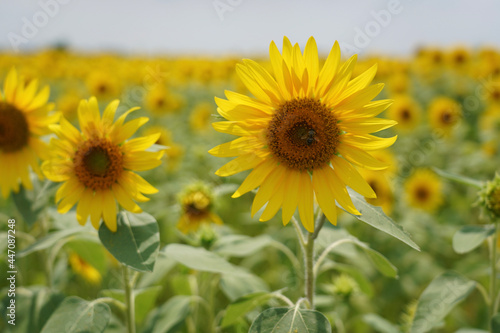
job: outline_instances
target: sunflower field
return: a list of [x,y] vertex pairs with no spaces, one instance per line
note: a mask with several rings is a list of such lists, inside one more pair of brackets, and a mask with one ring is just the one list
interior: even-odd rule
[[500,332],[499,230],[500,210],[500,124],[500,51],[492,48],[421,48],[410,57],[343,55],[337,42],[328,54],[319,54],[314,37],[301,46],[286,38],[269,44],[269,56],[213,57],[138,57],[113,53],[83,54],[62,47],[21,54],[0,53],[0,303],[2,332],[48,333],[99,332],[189,333],[330,332],[349,333]]

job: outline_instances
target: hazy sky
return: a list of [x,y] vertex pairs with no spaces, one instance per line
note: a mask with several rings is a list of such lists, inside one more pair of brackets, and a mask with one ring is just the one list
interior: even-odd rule
[[490,0],[313,0],[306,1],[288,0],[43,0],[0,0],[0,49],[30,50],[62,42],[75,49],[88,51],[111,50],[143,54],[244,54],[267,53],[269,42],[274,39],[279,45],[284,35],[303,45],[309,36],[314,36],[322,52],[327,52],[336,39],[344,50],[354,47],[357,53],[367,53],[406,54],[416,49],[419,45],[450,46],[461,44],[472,46],[491,45],[500,48],[500,1]]

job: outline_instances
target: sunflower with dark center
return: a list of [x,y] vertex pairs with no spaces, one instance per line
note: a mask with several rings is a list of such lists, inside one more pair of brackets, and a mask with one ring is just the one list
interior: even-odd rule
[[461,108],[459,104],[454,100],[447,97],[438,97],[432,101],[429,107],[429,120],[430,124],[433,128],[441,131],[444,136],[449,136],[454,128],[458,125],[461,117]]
[[211,222],[219,225],[223,223],[220,217],[213,212],[213,204],[214,202],[213,195],[208,187],[202,184],[195,184],[186,188],[179,198],[182,211],[182,215],[178,222],[177,227],[180,231],[186,234],[198,230],[202,224]]
[[53,109],[53,103],[48,103],[49,95],[48,85],[38,92],[38,80],[31,80],[28,84],[13,68],[5,79],[3,93],[0,93],[0,187],[4,198],[8,197],[11,191],[18,192],[21,184],[26,189],[32,189],[32,183],[30,179],[30,168],[38,174],[39,178],[43,178],[39,165],[40,159],[46,159],[48,155],[48,146],[39,138],[44,135],[50,134],[49,125],[57,121],[59,114],[55,113],[49,116],[49,112]]
[[78,222],[84,226],[89,216],[93,226],[98,230],[101,217],[110,231],[116,231],[117,227],[116,217],[117,211],[117,204],[134,213],[139,213],[143,210],[136,203],[150,200],[143,194],[157,193],[156,189],[133,171],[142,171],[151,169],[160,165],[163,151],[151,152],[144,151],[158,141],[161,133],[157,133],[127,141],[149,119],[144,116],[125,123],[126,116],[138,108],[130,109],[114,121],[115,113],[120,101],[116,100],[108,105],[101,116],[96,98],[82,100],[78,108],[78,114],[81,133],[63,117],[58,125],[52,125],[51,128],[59,138],[51,140],[50,159],[44,162],[41,169],[50,180],[64,183],[58,190],[55,198],[58,203],[58,211],[63,214],[67,212],[78,202],[76,211]]
[[376,73],[376,64],[355,78],[351,78],[358,57],[354,56],[341,65],[339,44],[335,43],[323,67],[319,67],[317,47],[314,38],[309,39],[303,53],[285,37],[281,54],[273,41],[270,47],[270,58],[274,76],[257,63],[247,59],[237,65],[236,73],[254,97],[250,97],[226,90],[226,99],[215,98],[219,112],[227,121],[213,123],[214,128],[218,131],[239,136],[236,140],[218,146],[209,151],[212,155],[223,157],[237,157],[219,169],[216,174],[220,176],[229,176],[245,170],[253,169],[232,197],[238,197],[259,187],[252,206],[252,216],[265,205],[260,221],[269,221],[282,207],[282,222],[287,224],[298,209],[302,224],[311,233],[314,229],[314,205],[315,199],[330,222],[336,224],[336,201],[350,213],[360,215],[347,192],[346,185],[366,197],[376,197],[374,192],[359,173],[355,166],[380,171],[388,166],[373,157],[370,152],[386,148],[394,143],[397,137],[381,138],[370,134],[394,126],[397,121],[375,118],[393,102],[389,100],[372,101],[382,90],[383,84],[369,85]]
[[421,209],[430,212],[434,212],[443,202],[442,187],[442,183],[439,177],[432,171],[425,169],[418,169],[409,177],[405,183],[405,190],[408,203],[413,207]]
[[387,114],[388,118],[392,119],[398,122],[398,123],[394,128],[398,131],[406,133],[413,131],[420,123],[421,115],[421,110],[418,104],[411,96],[407,95],[401,95],[396,98],[394,102],[388,110]]

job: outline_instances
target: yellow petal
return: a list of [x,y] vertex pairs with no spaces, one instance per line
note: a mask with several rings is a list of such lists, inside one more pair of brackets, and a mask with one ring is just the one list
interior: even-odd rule
[[247,67],[254,80],[262,89],[269,97],[274,103],[280,104],[283,102],[283,98],[280,93],[280,90],[277,83],[271,75],[260,65],[256,62],[252,60],[248,59],[244,59],[243,62]]
[[[284,185],[285,175],[286,168],[281,167],[275,167],[267,176],[265,180],[262,184],[257,193],[252,204],[251,211],[252,216],[267,202],[275,195],[279,187]],[[273,214],[271,217],[275,215]]]
[[212,123],[213,128],[218,132],[230,134],[238,136],[248,136],[255,135],[262,131],[266,128],[267,121],[248,120],[246,121],[225,121]]
[[116,232],[117,228],[116,213],[117,215],[116,203],[113,194],[110,190],[107,190],[102,193],[103,199],[103,219],[105,224],[111,232]]
[[340,48],[338,42],[336,41],[333,46],[324,64],[318,77],[316,92],[316,96],[322,96],[331,88],[331,83],[336,76],[338,68],[340,61]]
[[73,191],[68,194],[63,198],[62,199],[58,205],[57,209],[59,213],[64,214],[68,212],[77,202],[80,199],[81,195],[85,189],[84,185],[79,184],[78,185]]
[[129,179],[134,183],[138,191],[147,194],[153,194],[158,193],[158,189],[152,186],[152,185],[139,175],[133,172],[128,171],[124,171],[124,172]]
[[337,147],[339,153],[346,159],[350,162],[366,169],[373,170],[380,170],[387,169],[388,165],[376,159],[368,153],[358,148],[344,144],[342,144]]
[[17,71],[13,68],[9,71],[9,72],[5,80],[4,85],[4,91],[5,97],[8,102],[13,102],[15,99],[16,89],[18,81]]
[[362,118],[360,119],[351,119],[342,121],[338,124],[339,128],[343,130],[348,133],[356,134],[360,134],[360,135],[377,132],[391,127],[398,123],[394,120],[378,118]]
[[247,88],[257,99],[266,103],[270,105],[276,104],[276,100],[273,100],[261,87],[253,78],[249,70],[246,66],[237,63],[236,68],[236,73],[243,83]]
[[270,114],[248,105],[242,104],[237,104],[231,101],[215,97],[215,101],[218,106],[217,111],[221,116],[228,120],[233,121],[244,121],[253,119],[257,120],[270,118]]
[[50,90],[49,86],[45,86],[36,96],[31,103],[27,106],[27,110],[34,110],[39,108],[45,105],[47,102],[49,98],[50,94]]
[[109,127],[113,124],[113,121],[115,116],[116,110],[119,104],[119,100],[116,99],[109,103],[105,109],[103,113],[102,120],[104,126]]
[[351,188],[365,197],[370,198],[377,198],[375,193],[365,180],[353,166],[342,158],[335,155],[331,162],[335,173],[342,181],[344,183]]
[[363,135],[358,135],[344,134],[341,138],[342,142],[347,144],[353,146],[360,148],[360,149],[369,151],[374,150],[384,149],[392,145],[396,140],[397,136],[389,138],[382,138],[367,134]]
[[299,190],[300,192],[300,198],[298,204],[299,215],[302,223],[306,230],[310,232],[314,232],[314,194],[310,176],[308,172],[304,172],[300,174]]
[[91,201],[91,210],[90,212],[91,222],[94,228],[97,230],[99,229],[99,226],[102,215],[103,203],[103,191],[96,191]]
[[219,157],[231,157],[241,155],[257,149],[262,149],[265,144],[262,141],[255,137],[241,137],[230,142],[225,143],[213,148],[209,151],[208,151],[211,155]]
[[112,185],[112,189],[114,196],[120,205],[125,209],[133,213],[138,213],[142,212],[142,209],[133,201],[131,197],[124,189],[119,183],[115,183]]
[[150,135],[133,139],[123,144],[123,148],[124,150],[129,152],[138,151],[142,151],[148,148],[157,142],[161,135],[161,133],[156,133],[151,135]]
[[131,137],[139,128],[149,121],[149,118],[145,117],[141,117],[130,121],[126,123],[121,127],[114,127],[110,135],[111,141],[115,144],[119,144]]
[[277,165],[276,161],[273,159],[268,159],[263,162],[255,167],[246,178],[240,186],[235,192],[232,196],[232,198],[237,198],[261,185],[268,175],[274,170]]
[[339,100],[338,103],[334,103],[334,106],[339,109],[343,109],[347,110],[360,108],[367,104],[381,92],[384,86],[384,83],[379,83],[367,87],[354,93],[348,97],[342,100]]
[[263,161],[264,158],[252,152],[238,157],[229,162],[216,171],[215,174],[222,177],[233,175],[242,171],[254,168]]
[[300,193],[299,189],[300,183],[300,172],[293,170],[287,168],[285,176],[287,180],[284,186],[284,200],[282,210],[282,221],[284,225],[288,224],[296,210],[298,204]]
[[292,91],[290,91],[285,83],[284,76],[282,68],[283,59],[274,41],[272,41],[270,45],[269,51],[271,64],[273,69],[274,77],[275,77],[281,93],[285,100],[291,99],[291,95]]
[[90,215],[92,208],[91,203],[93,199],[93,192],[94,191],[89,188],[87,188],[82,194],[78,204],[77,207],[76,213],[77,215],[77,219],[80,225],[85,225],[89,215]]
[[314,38],[310,37],[306,45],[304,52],[304,58],[307,70],[309,74],[309,82],[310,82],[309,86],[312,88],[315,88],[319,73],[319,67],[318,54],[317,45]]
[[227,98],[227,99],[235,104],[239,104],[246,105],[259,110],[268,114],[273,114],[274,112],[274,108],[270,105],[266,103],[257,100],[248,96],[234,92],[228,91],[226,89],[225,94]]
[[336,201],[347,211],[352,214],[357,215],[361,215],[361,213],[357,210],[352,201],[345,187],[342,182],[332,169],[328,167],[329,168],[323,168],[324,174],[323,174],[333,194]]
[[123,167],[130,170],[141,171],[149,170],[157,167],[162,164],[161,158],[165,152],[163,151],[156,152],[138,151],[126,153],[123,157]]
[[334,225],[336,225],[337,219],[337,215],[335,199],[334,194],[331,188],[328,184],[328,179],[326,175],[325,176],[325,171],[321,169],[314,170],[312,179],[313,181],[313,186],[317,201],[322,211],[325,215],[328,220]]

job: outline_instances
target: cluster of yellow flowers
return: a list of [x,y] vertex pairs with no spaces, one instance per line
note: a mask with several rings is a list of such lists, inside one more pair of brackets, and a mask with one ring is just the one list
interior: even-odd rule
[[[61,49],[22,55],[0,54],[0,77],[4,77],[4,87],[0,99],[0,186],[4,199],[22,186],[31,189],[30,168],[40,177],[63,183],[55,195],[59,212],[64,213],[76,205],[78,223],[85,224],[89,218],[96,229],[102,218],[109,230],[116,230],[117,204],[133,213],[142,211],[137,203],[149,200],[145,195],[158,191],[135,172],[157,168],[165,154],[167,171],[176,173],[190,143],[176,136],[176,124],[186,122],[193,133],[205,133],[215,116],[215,109],[226,121],[212,123],[217,131],[238,136],[236,140],[214,147],[209,153],[221,157],[237,157],[216,171],[219,176],[229,176],[245,170],[253,169],[232,197],[237,197],[258,188],[251,211],[253,215],[267,203],[260,219],[269,221],[281,208],[283,223],[287,224],[297,208],[305,229],[313,231],[313,208],[316,201],[331,223],[336,223],[337,209],[329,203],[333,197],[348,213],[359,214],[350,199],[346,186],[365,196],[370,203],[382,206],[386,213],[392,212],[395,197],[393,184],[401,179],[401,155],[386,149],[394,143],[398,134],[403,138],[422,138],[422,133],[440,142],[460,141],[469,135],[473,126],[477,127],[475,140],[486,156],[495,156],[498,151],[500,120],[500,52],[485,48],[475,53],[462,47],[447,51],[430,48],[422,49],[411,59],[371,57],[358,61],[356,55],[342,63],[339,45],[335,44],[326,59],[319,58],[314,38],[309,40],[303,51],[285,38],[281,53],[273,42],[270,47],[270,59],[251,60],[194,58],[157,58],[125,57],[111,54],[91,55],[77,54]],[[443,202],[441,182],[431,171],[423,168],[402,179],[409,205],[432,212]],[[135,132],[148,121],[148,117],[138,117],[126,123],[125,118],[136,109],[140,104],[155,124],[141,132],[144,136],[131,139]],[[212,197],[201,200],[197,194],[188,194],[182,201],[186,212],[181,219],[182,231],[193,230],[185,224],[190,220],[188,208]],[[226,99],[216,98],[217,107],[208,96],[220,95],[226,86],[235,92],[225,91]],[[55,92],[51,95],[47,86],[40,90],[38,77]],[[153,151],[149,148],[156,143],[169,148]],[[383,83],[388,85],[380,100],[372,100],[382,91]],[[97,100],[108,104],[101,115]],[[416,169],[430,164],[409,163]],[[52,133],[53,137],[48,144],[45,136]],[[209,220],[219,220],[211,211]],[[380,137],[370,134],[384,130]],[[116,98],[126,106],[122,110]],[[382,113],[387,119],[375,117]]]

